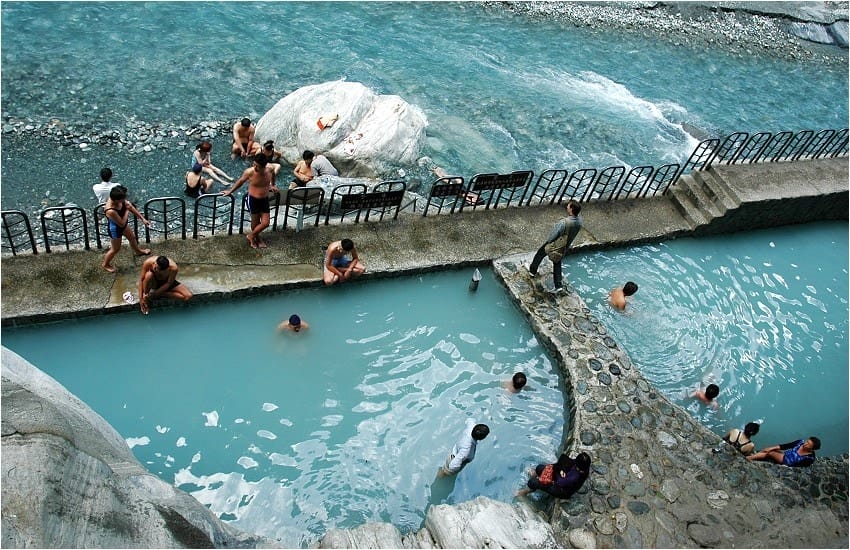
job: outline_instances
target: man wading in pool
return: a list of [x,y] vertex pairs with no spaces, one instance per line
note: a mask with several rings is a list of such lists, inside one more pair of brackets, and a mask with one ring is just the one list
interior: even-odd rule
[[251,248],[266,248],[267,244],[261,239],[260,235],[270,224],[270,206],[268,197],[269,191],[278,192],[277,188],[274,184],[274,171],[267,167],[267,159],[265,155],[257,155],[254,159],[253,166],[245,170],[240,178],[236,181],[232,187],[224,191],[222,195],[226,196],[231,194],[247,181],[249,182],[248,195],[246,199],[246,204],[251,215],[251,225],[252,231],[246,236]]

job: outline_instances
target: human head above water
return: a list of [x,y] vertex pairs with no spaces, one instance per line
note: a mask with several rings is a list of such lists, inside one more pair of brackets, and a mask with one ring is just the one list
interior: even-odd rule
[[812,443],[812,447],[811,445],[812,450],[819,450],[821,447],[821,442],[819,438],[814,436],[810,436],[809,439]]
[[106,182],[110,181],[113,175],[111,168],[107,167],[103,167],[100,172],[100,176],[102,180],[102,181]]
[[521,372],[518,372],[513,375],[512,380],[512,384],[515,389],[520,390],[525,386],[527,382],[527,378],[525,374]]
[[197,145],[197,149],[201,151],[202,152],[207,152],[211,151],[212,147],[212,146],[211,142],[205,140],[201,142]]
[[193,166],[191,171],[196,174],[200,174],[203,170],[203,166],[199,163],[195,163]]
[[471,431],[471,435],[474,440],[479,441],[485,439],[488,435],[490,431],[489,427],[484,424],[476,424]]
[[291,326],[296,327],[300,326],[301,322],[301,321],[300,317],[296,314],[292,314],[289,319],[289,323]]
[[638,289],[638,285],[632,281],[628,281],[623,288],[623,294],[626,296],[630,296],[636,293]]
[[347,238],[341,240],[341,246],[344,251],[349,252],[354,249],[354,244],[352,240]]
[[750,422],[745,425],[743,432],[745,436],[750,437],[755,435],[759,432],[760,424],[754,422]]
[[580,213],[581,209],[581,205],[576,200],[571,200],[567,203],[566,208],[569,214],[576,216]]
[[314,154],[311,150],[305,150],[302,155],[302,159],[306,162],[311,162],[315,155]]
[[251,121],[250,119],[246,117],[241,120],[241,125],[244,127],[250,127],[251,123]]
[[268,151],[272,151],[274,148],[274,141],[272,140],[267,140],[263,145],[263,149],[264,149]]
[[716,398],[719,394],[719,387],[715,384],[710,384],[706,387],[705,394],[706,398],[710,400]]
[[253,162],[259,166],[260,169],[265,168],[268,163],[268,158],[264,155],[258,155],[253,158]]

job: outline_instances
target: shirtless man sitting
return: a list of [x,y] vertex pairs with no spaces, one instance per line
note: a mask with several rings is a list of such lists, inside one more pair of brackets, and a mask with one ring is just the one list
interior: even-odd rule
[[251,216],[251,225],[252,231],[246,236],[251,248],[267,248],[267,245],[259,235],[270,225],[270,204],[268,196],[269,191],[279,192],[274,183],[274,171],[267,166],[267,157],[263,155],[256,155],[252,167],[245,170],[240,178],[228,189],[221,193],[225,196],[230,195],[247,181],[249,182],[248,195],[246,199],[246,203]]
[[631,296],[637,292],[638,288],[636,283],[629,281],[621,288],[614,288],[609,294],[609,303],[615,308],[621,311],[625,310],[627,304],[626,297]]
[[323,278],[325,285],[331,285],[349,280],[353,277],[358,276],[365,272],[365,266],[360,262],[357,251],[353,242],[349,239],[344,239],[334,242],[329,245],[326,252],[323,274]]
[[187,301],[193,297],[192,292],[183,284],[177,281],[178,266],[174,261],[164,256],[159,256],[155,258],[148,258],[143,263],[138,287],[140,308],[142,313],[146,315],[149,313],[149,301],[154,298],[165,297]]
[[254,141],[255,131],[255,126],[249,118],[243,118],[240,122],[236,122],[233,127],[233,132],[232,157],[240,156],[242,158],[254,156],[259,153],[261,148],[259,144]]

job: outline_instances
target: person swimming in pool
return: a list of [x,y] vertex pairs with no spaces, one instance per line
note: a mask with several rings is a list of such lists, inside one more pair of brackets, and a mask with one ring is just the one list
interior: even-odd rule
[[719,394],[719,387],[715,384],[709,384],[704,391],[697,389],[692,396],[697,398],[703,403],[708,405],[717,410],[719,406],[715,399]]
[[518,372],[513,375],[511,380],[503,381],[502,386],[510,393],[518,393],[526,386],[527,380],[526,375],[522,372]]
[[792,467],[803,467],[810,466],[815,463],[816,458],[815,451],[821,448],[821,443],[819,438],[812,436],[807,439],[801,439],[796,441],[770,447],[764,449],[756,453],[746,457],[747,460],[754,461],[771,460],[776,463]]
[[620,311],[624,311],[626,308],[627,302],[626,298],[636,293],[638,289],[637,284],[629,280],[623,287],[616,288],[610,291],[609,296],[609,304]]
[[331,285],[341,282],[347,281],[354,277],[358,276],[365,272],[366,268],[359,259],[358,253],[352,240],[347,238],[331,243],[328,247],[325,254],[325,260],[323,274],[323,278],[325,285]]
[[309,324],[301,319],[299,315],[295,314],[292,314],[287,321],[281,322],[278,326],[278,330],[287,330],[293,332],[299,332],[310,328]]

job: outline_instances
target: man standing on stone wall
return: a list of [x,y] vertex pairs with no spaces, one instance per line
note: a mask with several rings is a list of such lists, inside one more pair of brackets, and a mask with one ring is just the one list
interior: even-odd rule
[[583,221],[580,215],[581,207],[577,201],[571,199],[566,206],[568,216],[557,223],[546,240],[536,253],[530,265],[525,266],[532,277],[536,277],[539,266],[545,256],[549,257],[553,264],[554,294],[563,294],[562,281],[562,269],[561,262],[563,257],[581,228]]

